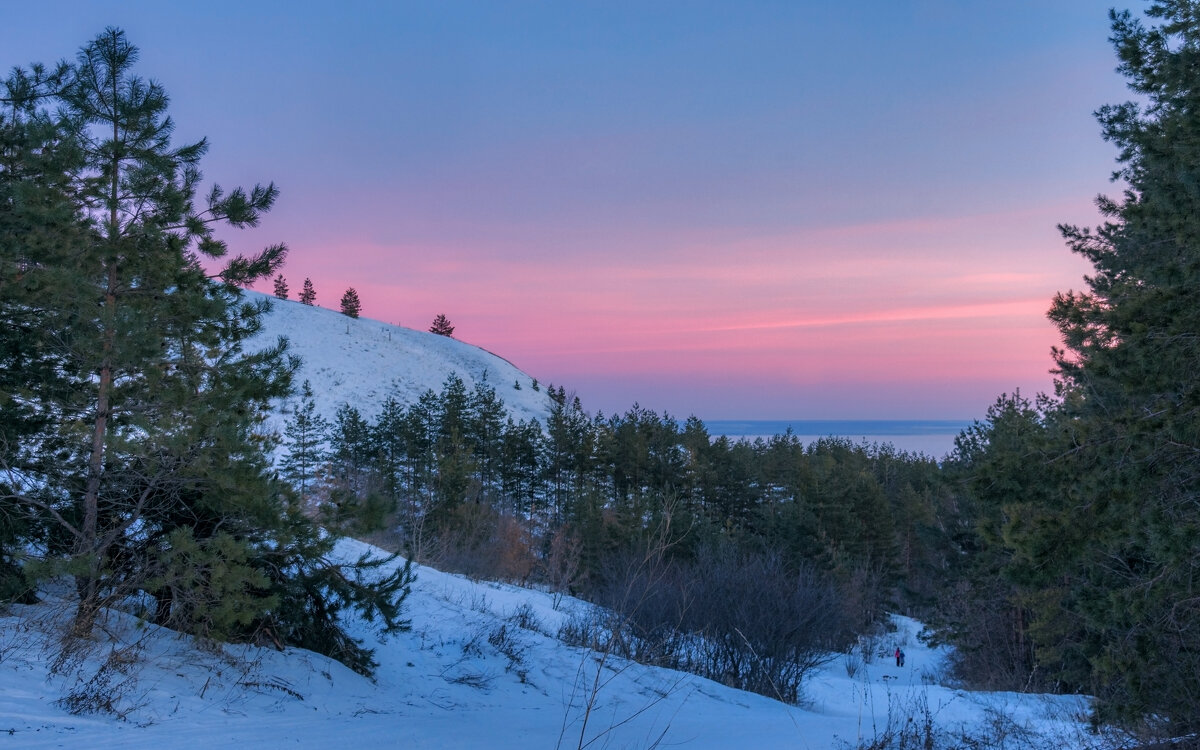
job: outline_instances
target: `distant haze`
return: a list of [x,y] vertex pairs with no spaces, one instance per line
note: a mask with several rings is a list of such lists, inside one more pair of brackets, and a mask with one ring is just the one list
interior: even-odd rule
[[1079,287],[1086,267],[1062,246],[1056,223],[1096,224],[1093,197],[1116,189],[1107,182],[1115,153],[1099,136],[1093,110],[1126,98],[1107,39],[1106,4],[1085,0],[1015,0],[1003,3],[917,2],[495,2],[287,3],[47,0],[6,5],[0,31],[0,66],[67,58],[107,25],[121,26],[142,50],[140,70],[170,92],[179,142],[210,137],[205,177],[226,187],[274,180],[282,190],[279,204],[258,229],[230,236],[235,248],[285,241],[292,249],[285,273],[294,293],[311,276],[321,305],[334,308],[347,286],[360,292],[363,316],[423,330],[441,312],[457,326],[456,337],[502,355],[533,376],[575,390],[589,410],[619,411],[633,405],[710,419],[850,418],[965,419],[981,415],[1000,392],[1049,390],[1054,330],[1044,317],[1054,292]]
[[784,435],[789,430],[802,444],[807,445],[824,438],[846,439],[855,444],[890,444],[898,451],[924,454],[936,459],[941,459],[953,451],[955,438],[971,423],[954,420],[708,420],[704,424],[713,437],[723,435],[732,440],[770,439],[774,436]]

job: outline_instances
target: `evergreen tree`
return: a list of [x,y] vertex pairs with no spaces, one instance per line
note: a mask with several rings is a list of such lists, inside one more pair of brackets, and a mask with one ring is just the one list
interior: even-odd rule
[[518,513],[526,514],[532,510],[537,493],[539,478],[539,466],[538,459],[542,437],[541,429],[537,422],[514,421],[510,415],[506,421],[501,440],[501,466],[499,473],[504,494]]
[[274,296],[279,299],[284,300],[288,299],[289,289],[285,279],[281,273],[274,278]]
[[496,473],[496,466],[499,459],[501,436],[504,424],[505,411],[503,402],[499,399],[494,388],[486,383],[486,372],[483,382],[477,383],[470,397],[468,408],[468,417],[466,426],[468,445],[476,460],[479,482],[486,492],[497,494],[499,484]]
[[436,526],[446,529],[458,522],[457,510],[466,499],[471,477],[475,474],[475,461],[466,435],[468,424],[469,399],[463,380],[456,374],[452,373],[447,377],[436,405],[437,437],[434,446],[436,461],[436,473],[435,504],[432,517]]
[[1117,177],[1128,185],[1120,199],[1097,199],[1106,222],[1095,231],[1067,225],[1061,228],[1070,248],[1094,265],[1085,291],[1058,294],[1049,315],[1061,331],[1064,347],[1055,351],[1064,413],[1056,422],[1062,456],[1054,465],[1067,473],[1054,500],[1039,510],[1040,521],[1008,530],[1014,554],[1029,558],[1027,585],[1055,593],[1036,613],[1044,634],[1038,638],[1039,649],[1078,651],[1093,671],[1088,689],[1098,694],[1101,718],[1169,720],[1173,737],[1200,731],[1200,600],[1196,587],[1200,577],[1200,419],[1200,382],[1195,373],[1200,356],[1200,308],[1195,291],[1200,288],[1200,98],[1196,62],[1200,41],[1200,10],[1194,0],[1159,0],[1148,7],[1149,27],[1127,12],[1110,14],[1121,73],[1142,102],[1101,107],[1097,115],[1106,138],[1119,147]]
[[551,387],[552,403],[545,427],[545,439],[542,445],[541,465],[548,492],[553,523],[563,523],[572,497],[582,492],[589,469],[591,435],[590,423],[577,398],[571,401],[566,400],[565,392],[556,393]]
[[435,318],[428,332],[449,337],[452,337],[455,329],[447,317],[443,314],[438,314]]
[[292,485],[303,507],[307,507],[313,496],[319,467],[326,461],[325,443],[329,427],[327,421],[316,412],[315,398],[309,381],[305,380],[301,388],[299,405],[288,422],[285,436],[287,451],[285,458],[281,462],[281,476]]
[[409,472],[412,479],[412,491],[421,498],[422,509],[427,510],[432,503],[431,491],[436,482],[437,465],[436,450],[440,434],[440,404],[438,395],[431,389],[427,389],[408,409],[404,416],[404,423],[403,427],[406,438],[406,460],[410,467]]
[[379,492],[380,483],[376,471],[375,443],[372,429],[356,408],[343,403],[338,409],[330,433],[330,501],[325,510],[326,522],[336,527],[362,533],[379,529],[392,508],[389,499]]
[[342,297],[340,302],[342,314],[354,318],[358,318],[361,310],[361,303],[356,290],[351,287],[346,290]]
[[72,313],[45,304],[45,297],[70,295],[76,289],[63,278],[69,274],[46,270],[65,265],[76,247],[89,241],[91,236],[71,187],[71,173],[80,167],[80,156],[65,137],[62,128],[41,109],[41,101],[60,89],[70,70],[63,66],[52,72],[37,68],[30,72],[15,69],[5,83],[0,105],[0,601],[34,601],[33,590],[20,562],[27,544],[44,545],[43,530],[26,506],[26,489],[20,478],[39,475],[41,458],[54,453],[50,416],[33,395],[34,388],[61,399],[72,392],[78,380],[66,370],[60,350],[49,345],[49,333],[63,330]]
[[[80,150],[82,164],[78,185],[95,236],[78,259],[78,297],[94,300],[96,312],[87,315],[89,335],[80,336],[69,356],[80,375],[90,374],[92,383],[78,402],[86,429],[83,474],[70,528],[79,595],[75,632],[86,635],[115,578],[105,570],[123,529],[147,516],[149,496],[181,474],[181,464],[196,459],[181,437],[215,429],[211,416],[228,412],[235,397],[253,408],[286,392],[288,369],[281,366],[282,347],[247,358],[237,357],[241,340],[256,331],[256,310],[239,306],[233,284],[245,285],[272,272],[281,264],[287,249],[278,244],[251,258],[236,257],[220,273],[221,283],[210,283],[198,259],[219,259],[228,253],[224,242],[213,237],[212,225],[254,226],[278,195],[273,185],[227,193],[214,186],[200,211],[194,203],[206,141],[172,148],[173,122],[166,116],[167,96],[161,87],[131,74],[138,53],[119,30],[109,29],[81,51],[70,82],[59,96],[68,133]],[[224,428],[223,438],[237,440],[236,431],[250,426],[237,419]],[[213,359],[214,349],[232,355]],[[145,439],[148,427],[159,440]]]
[[1029,586],[1030,576],[1019,571],[1026,559],[1016,557],[1006,541],[1045,522],[1045,513],[1055,494],[1056,479],[1050,473],[1048,426],[1054,405],[1044,399],[1035,404],[1017,393],[999,397],[988,411],[984,422],[976,422],[957,437],[949,468],[962,487],[959,504],[963,525],[954,532],[953,543],[959,554],[951,556],[950,583],[938,620],[956,646],[955,660],[959,676],[976,685],[997,689],[1022,689],[1048,678],[1047,686],[1066,680],[1079,687],[1086,683],[1068,654],[1046,643],[1036,655],[1031,634],[1031,606],[1037,597],[1044,599],[1051,586]]
[[381,480],[381,491],[394,502],[398,501],[404,493],[406,474],[406,451],[408,436],[405,429],[405,408],[394,395],[389,395],[385,400],[377,420],[371,427],[370,439],[375,460],[375,469]]
[[[18,442],[3,449],[6,474],[23,480],[0,487],[4,509],[22,524],[11,531],[0,524],[0,563],[7,562],[12,538],[47,558],[47,572],[74,575],[78,597],[72,633],[87,637],[102,607],[142,591],[155,599],[154,620],[208,638],[251,638],[267,627],[291,644],[316,638],[355,665],[367,668],[362,648],[336,623],[339,611],[382,612],[390,628],[405,590],[406,571],[396,569],[377,585],[328,560],[333,537],[322,538],[289,503],[289,493],[272,475],[265,451],[273,446],[259,429],[272,400],[288,396],[294,363],[286,357],[286,342],[245,351],[267,305],[245,303],[239,287],[276,273],[287,250],[279,244],[250,257],[234,257],[211,279],[201,261],[223,259],[228,247],[213,234],[213,226],[252,227],[276,199],[275,186],[209,191],[198,207],[199,163],[207,143],[173,146],[165,91],[131,73],[138,53],[119,30],[109,28],[81,51],[75,64],[49,74],[39,68],[11,74],[4,89],[6,115],[0,124],[0,308],[5,373],[0,379],[4,437]],[[8,323],[31,338],[18,345]],[[294,604],[288,597],[299,587],[305,592]]]
[[311,306],[315,304],[316,294],[311,279],[306,277],[303,283],[302,289],[298,299],[303,304]]

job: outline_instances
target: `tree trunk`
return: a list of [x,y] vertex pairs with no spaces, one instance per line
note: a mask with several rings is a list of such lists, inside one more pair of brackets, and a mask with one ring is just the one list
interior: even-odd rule
[[113,351],[115,343],[115,318],[117,274],[115,262],[109,267],[105,303],[106,320],[90,455],[88,478],[83,500],[83,518],[77,543],[77,555],[86,561],[88,571],[77,576],[76,585],[79,599],[75,621],[72,626],[73,634],[82,637],[90,635],[99,607],[99,584],[101,552],[98,548],[99,498],[104,465],[105,449],[111,407],[110,403],[113,380]]

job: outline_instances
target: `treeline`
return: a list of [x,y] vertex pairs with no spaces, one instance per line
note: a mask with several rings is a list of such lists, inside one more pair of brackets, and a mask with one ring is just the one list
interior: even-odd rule
[[[542,540],[531,552],[546,553],[557,535],[570,537],[580,559],[575,588],[600,575],[604,554],[635,544],[668,514],[679,538],[673,546],[679,555],[719,542],[780,551],[791,566],[814,565],[874,592],[862,602],[864,621],[876,620],[883,607],[931,600],[946,564],[947,518],[955,499],[935,459],[897,451],[890,445],[865,445],[830,437],[805,446],[791,434],[751,442],[711,436],[699,419],[679,420],[635,406],[623,414],[590,416],[563,388],[548,388],[552,408],[545,423],[512,420],[493,387],[485,381],[469,391],[458,376],[450,375],[439,394],[431,390],[407,406],[389,397],[373,421],[365,420],[357,408],[344,403],[330,424],[316,414],[312,397],[301,398],[289,422],[281,472],[334,523],[348,523],[358,531],[395,527],[404,535],[400,541],[419,558],[443,560],[482,539],[476,526],[505,516]],[[545,574],[533,558],[505,574],[518,581]]]
[[[319,418],[307,383],[289,421],[281,469],[324,522],[407,551],[417,560],[474,575],[543,584],[621,609],[636,601],[638,611],[623,611],[633,626],[688,578],[691,594],[719,607],[729,592],[700,594],[699,583],[753,569],[771,574],[744,580],[754,598],[773,590],[799,592],[801,580],[833,593],[820,610],[829,614],[818,626],[797,628],[806,606],[764,617],[829,650],[881,625],[887,611],[928,607],[936,600],[951,557],[955,497],[936,460],[897,451],[889,445],[859,445],[832,437],[805,446],[792,434],[751,442],[711,436],[699,419],[679,420],[635,406],[623,414],[590,416],[563,388],[548,388],[551,409],[545,424],[512,420],[492,386],[485,381],[470,390],[453,374],[438,393],[430,390],[408,406],[387,398],[374,420],[366,420],[355,407],[343,404],[330,424]],[[711,624],[689,622],[681,610],[676,626],[707,632]],[[764,600],[782,606],[789,597],[766,594]],[[728,625],[749,631],[748,621]]]

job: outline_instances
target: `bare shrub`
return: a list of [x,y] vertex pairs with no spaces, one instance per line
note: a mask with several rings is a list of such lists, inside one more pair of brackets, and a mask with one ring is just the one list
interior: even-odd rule
[[136,666],[139,660],[139,648],[135,645],[119,647],[114,645],[103,662],[95,672],[87,674],[87,646],[73,638],[64,648],[51,666],[51,673],[64,674],[75,672],[78,681],[55,704],[75,715],[107,714],[123,720],[142,705],[131,697],[137,685]]
[[523,585],[527,583],[537,564],[537,559],[532,549],[531,536],[520,520],[511,515],[503,514],[498,517],[489,547],[495,573],[499,579]]
[[692,592],[683,622],[684,629],[701,636],[688,656],[695,662],[690,669],[728,685],[767,695],[786,702],[798,702],[804,674],[829,660],[833,651],[848,642],[849,637],[838,593],[833,584],[812,568],[788,570],[777,553],[739,554],[727,548],[702,550],[686,575]]
[[882,605],[888,599],[886,582],[887,577],[880,562],[873,565],[861,564],[851,570],[842,589],[842,608],[849,620],[849,625],[858,632],[868,631],[878,623],[888,619]]
[[800,701],[802,680],[808,672],[832,658],[831,652],[851,642],[835,585],[813,569],[788,570],[779,555],[767,552],[741,553],[727,547],[701,549],[694,560],[668,562],[659,549],[608,561],[604,585],[595,592],[598,602],[615,614],[608,619],[592,617],[568,624],[568,635],[580,643],[613,650],[616,654],[634,660],[688,671],[729,685],[793,703]]
[[954,643],[949,665],[952,676],[973,689],[1024,691],[1058,687],[1040,680],[1035,664],[1032,640],[1028,637],[1024,611],[1011,601],[1012,597],[1005,584],[999,581],[969,583],[964,581],[957,585],[952,596],[946,597],[946,621],[960,623],[957,627],[944,629],[936,634],[938,639]]
[[528,647],[520,639],[517,633],[517,629],[510,629],[506,623],[502,623],[490,632],[487,642],[509,661],[505,671],[520,670],[525,664]]
[[427,555],[437,559],[425,561],[436,564],[440,569],[464,574],[476,580],[496,580],[525,584],[533,573],[538,560],[532,549],[531,536],[520,520],[511,515],[501,513],[483,503],[465,503],[455,509],[452,523],[439,530],[435,543],[425,545]]
[[984,721],[971,726],[954,723],[939,723],[936,710],[931,707],[926,693],[922,692],[902,701],[898,694],[889,694],[887,722],[875,730],[872,737],[859,740],[857,744],[842,742],[843,750],[1041,750],[1047,747],[1073,747],[1112,748],[1109,744],[1087,741],[1082,737],[1056,737],[1040,734],[997,707],[987,707]]
[[524,602],[507,618],[507,622],[514,624],[517,627],[525,630],[542,633],[542,624],[533,609],[530,603]]
[[843,662],[847,676],[853,679],[864,666],[863,658],[859,652],[853,649],[843,655]]
[[578,535],[571,533],[564,526],[551,534],[547,552],[543,561],[543,575],[553,594],[552,604],[556,610],[560,606],[564,595],[571,593],[572,587],[577,583],[582,565],[582,543]]

